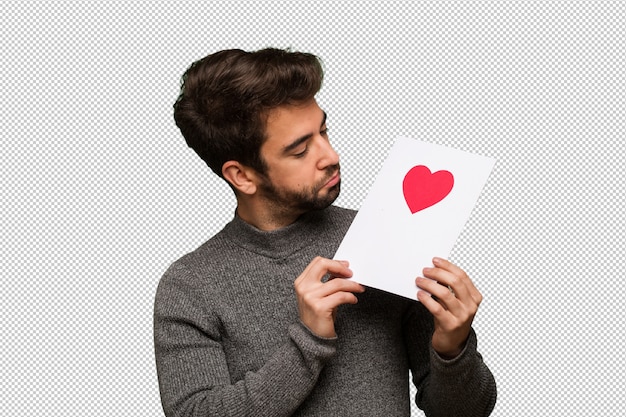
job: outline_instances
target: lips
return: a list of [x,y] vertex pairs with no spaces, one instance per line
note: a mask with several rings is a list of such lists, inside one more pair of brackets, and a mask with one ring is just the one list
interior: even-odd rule
[[332,187],[336,185],[340,180],[340,174],[338,170],[325,184],[324,187]]

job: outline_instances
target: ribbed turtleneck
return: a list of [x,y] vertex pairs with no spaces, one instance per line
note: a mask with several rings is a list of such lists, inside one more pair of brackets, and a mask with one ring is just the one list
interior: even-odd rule
[[236,217],[220,232],[197,249],[173,263],[160,281],[155,302],[155,348],[162,401],[167,416],[188,414],[192,409],[197,415],[278,416],[334,416],[355,415],[400,416],[409,414],[408,376],[410,367],[419,394],[417,401],[428,415],[487,415],[495,402],[495,382],[475,348],[472,338],[462,356],[446,364],[431,350],[432,316],[420,303],[372,288],[358,295],[358,304],[339,306],[336,317],[337,338],[326,339],[316,336],[300,322],[294,281],[314,256],[333,257],[356,212],[331,206],[324,210],[305,215],[289,226],[269,232],[261,231]]
[[293,224],[271,231],[263,231],[246,222],[235,214],[234,218],[222,231],[225,238],[244,249],[269,258],[278,259],[285,258],[307,246],[314,240],[334,232],[328,226],[328,219],[333,217],[332,212],[346,211],[335,206],[331,206],[324,210],[311,212],[302,215]]

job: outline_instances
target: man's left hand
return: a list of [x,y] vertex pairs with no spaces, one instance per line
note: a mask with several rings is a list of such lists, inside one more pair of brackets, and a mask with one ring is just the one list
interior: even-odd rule
[[433,268],[424,268],[423,272],[424,278],[420,277],[416,278],[416,284],[420,289],[417,294],[418,300],[434,315],[434,331],[432,339],[433,348],[439,355],[446,359],[452,359],[461,353],[469,336],[471,325],[474,317],[482,300],[482,295],[476,288],[466,273],[460,268],[448,261],[440,258],[433,258]]

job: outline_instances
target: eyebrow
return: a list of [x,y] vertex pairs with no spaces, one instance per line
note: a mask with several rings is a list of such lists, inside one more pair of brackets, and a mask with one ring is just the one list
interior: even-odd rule
[[[314,134],[310,133],[308,134],[303,136],[296,139],[288,145],[286,145],[283,149],[283,154],[288,154],[303,143],[309,140],[313,135]],[[323,110],[323,116],[322,121],[320,125],[320,128],[325,125],[327,117],[327,113]]]

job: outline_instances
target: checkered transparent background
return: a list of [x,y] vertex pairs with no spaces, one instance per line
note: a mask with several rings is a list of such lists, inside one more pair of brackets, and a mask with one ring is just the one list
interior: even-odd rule
[[498,162],[450,258],[468,271],[486,298],[475,321],[480,350],[498,380],[499,398],[494,415],[620,415],[626,407],[624,380],[625,312],[625,131],[626,97],[623,3],[526,1],[508,5],[485,2],[308,2],[101,2],[6,2],[2,10],[2,415],[21,416],[50,415],[161,416],[152,342],[152,301],[159,278],[170,263],[211,236],[233,215],[234,200],[230,192],[185,145],[173,122],[171,107],[177,94],[179,77],[192,61],[222,48],[291,47],[321,55],[328,73],[319,101],[329,114],[330,135],[342,157],[344,185],[338,204],[358,209],[396,136],[404,135],[494,157]]

